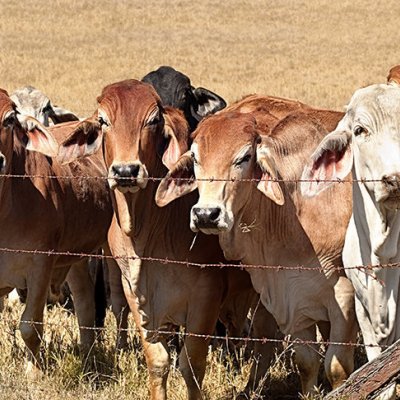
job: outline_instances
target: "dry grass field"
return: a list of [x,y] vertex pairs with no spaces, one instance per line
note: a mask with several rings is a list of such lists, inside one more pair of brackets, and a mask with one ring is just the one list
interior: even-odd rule
[[[97,96],[106,84],[128,78],[139,78],[161,65],[171,65],[190,76],[194,85],[209,88],[231,102],[247,94],[255,92],[294,98],[313,105],[341,110],[356,88],[375,82],[384,82],[390,66],[400,63],[400,1],[350,0],[339,1],[323,0],[280,0],[276,1],[246,0],[213,1],[159,0],[136,1],[116,0],[79,1],[75,0],[24,0],[20,1],[0,0],[0,87],[11,92],[20,86],[31,84],[46,92],[54,103],[68,108],[82,116],[89,115],[94,109]],[[95,351],[95,359],[90,370],[76,355],[77,329],[75,320],[59,307],[47,313],[46,339],[43,348],[45,372],[38,382],[27,382],[24,376],[23,347],[16,324],[8,319],[16,320],[21,311],[19,306],[4,313],[6,319],[0,322],[0,399],[64,399],[148,399],[146,374],[141,353],[137,350],[126,354],[115,354],[113,320],[109,315],[105,340]],[[232,360],[224,360],[222,348],[209,353],[209,365],[204,386],[204,399],[229,399],[242,388],[249,372],[249,363],[241,357],[238,366],[233,366]],[[296,398],[293,382],[299,384],[290,365],[283,366],[281,357],[274,368],[277,389],[273,398]],[[177,370],[173,368],[169,385],[170,399],[185,399],[184,383]]]

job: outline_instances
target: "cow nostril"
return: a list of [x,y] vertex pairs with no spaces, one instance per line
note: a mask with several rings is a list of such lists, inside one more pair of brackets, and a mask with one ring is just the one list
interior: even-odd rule
[[217,208],[213,208],[209,209],[209,217],[210,221],[214,222],[219,218],[221,211],[221,210],[218,206]]
[[120,167],[118,166],[113,165],[111,168],[111,170],[113,174],[113,175],[117,176],[120,175]]
[[193,209],[193,214],[198,217],[200,213],[201,208],[196,207],[194,208]]
[[139,165],[130,165],[129,168],[129,172],[131,176],[136,178],[137,177],[139,173],[140,167]]
[[382,181],[387,187],[391,188],[395,188],[399,187],[400,183],[400,175],[396,174],[394,175],[386,175],[382,177]]

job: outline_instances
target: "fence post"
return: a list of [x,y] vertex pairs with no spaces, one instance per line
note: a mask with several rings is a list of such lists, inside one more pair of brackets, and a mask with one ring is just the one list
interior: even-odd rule
[[400,339],[384,351],[375,359],[367,363],[351,374],[344,384],[328,394],[324,399],[329,400],[347,399],[352,400],[360,399],[365,399],[372,394],[382,390],[389,384],[395,380],[400,373]]

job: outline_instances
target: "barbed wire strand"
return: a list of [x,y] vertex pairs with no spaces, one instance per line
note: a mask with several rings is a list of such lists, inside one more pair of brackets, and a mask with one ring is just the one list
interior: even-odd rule
[[[365,178],[353,179],[354,178],[344,179],[337,178],[335,179],[296,179],[266,178],[229,178],[231,179],[214,177],[204,178],[198,178],[192,177],[188,178],[182,177],[142,177],[141,180],[154,181],[161,181],[165,179],[169,181],[186,181],[193,182],[191,181],[210,182],[254,182],[269,181],[285,183],[333,183],[371,183],[382,182],[382,179],[369,179]],[[86,180],[102,180],[115,179],[116,177],[111,176],[100,176],[78,175],[52,175],[30,174],[0,174],[0,178],[29,179],[27,178],[38,179],[50,179],[79,180],[81,179]],[[117,177],[117,179],[120,180],[135,181],[137,178],[125,177]]]
[[208,267],[222,268],[257,269],[287,270],[304,271],[310,271],[322,273],[334,271],[354,270],[358,270],[363,272],[368,271],[374,272],[375,269],[386,268],[400,268],[400,262],[393,263],[352,266],[345,267],[343,266],[331,266],[325,267],[320,265],[316,266],[309,266],[299,265],[295,266],[275,265],[247,264],[240,263],[236,264],[226,263],[201,263],[184,260],[177,260],[166,258],[149,257],[141,256],[117,255],[110,255],[91,253],[51,250],[27,249],[16,249],[4,247],[0,247],[0,252],[20,254],[26,254],[52,256],[87,257],[100,259],[129,260],[137,260],[161,263],[162,264],[175,264],[190,267],[197,267],[201,269]]
[[[224,341],[227,340],[246,343],[249,342],[259,342],[265,344],[269,342],[274,343],[300,344],[303,345],[332,345],[356,347],[371,347],[384,348],[391,347],[388,345],[383,345],[359,343],[350,342],[320,341],[308,340],[297,338],[291,339],[289,334],[286,338],[281,339],[265,338],[256,338],[249,336],[242,337],[225,335],[226,336],[188,332],[183,331],[160,329],[150,329],[142,328],[142,331],[146,334],[153,334],[166,336],[193,337],[208,340],[212,339]],[[18,320],[6,317],[3,314],[0,318],[0,321],[10,323],[16,328],[19,323],[24,324],[46,326],[52,326],[59,327],[64,325],[59,322],[53,322]],[[92,330],[97,332],[109,330],[105,327],[99,327],[79,326],[79,329],[88,330]],[[117,331],[123,332],[138,333],[141,331],[138,327],[132,328],[118,328]]]

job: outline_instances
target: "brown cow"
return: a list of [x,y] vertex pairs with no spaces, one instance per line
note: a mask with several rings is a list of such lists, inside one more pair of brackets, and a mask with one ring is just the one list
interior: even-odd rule
[[[0,169],[2,174],[31,175],[24,179],[2,179],[0,183],[0,196],[1,200],[0,219],[3,233],[0,239],[0,246],[4,248],[46,251],[51,250],[89,253],[105,242],[112,211],[106,184],[102,179],[70,179],[62,177],[83,175],[97,178],[105,175],[104,164],[100,156],[96,154],[87,159],[64,166],[50,157],[58,153],[58,144],[55,137],[64,137],[76,126],[77,122],[53,126],[52,133],[31,117],[21,117],[5,91],[0,91]],[[14,288],[27,289],[27,299],[20,326],[21,334],[29,350],[28,371],[35,371],[42,330],[43,311],[54,268],[61,268],[64,273],[55,273],[57,279],[65,279],[69,265],[79,262],[85,264],[87,260],[69,256],[52,256],[36,254],[1,252],[0,257],[0,296],[4,295]],[[87,306],[84,301],[78,301],[82,308],[76,310],[79,324],[85,326],[93,324],[94,316],[83,312]],[[81,330],[81,343],[87,349],[93,342],[95,333],[91,330]],[[31,324],[23,321],[36,321],[40,324]],[[54,180],[48,176],[59,176]]]
[[387,79],[387,83],[395,84],[400,85],[400,65],[396,65],[390,69]]
[[[101,278],[102,266],[101,260],[93,259],[89,263],[89,268],[83,263],[75,264],[73,268],[69,269],[66,280],[67,284],[60,282],[63,286],[60,287],[55,285],[55,274],[53,271],[53,281],[47,302],[52,303],[61,302],[65,303],[68,299],[69,287],[73,292],[73,298],[77,301],[84,298],[84,306],[74,305],[89,314],[94,312],[89,308],[96,305],[96,327],[104,327],[105,309],[106,298],[105,300],[104,282]],[[48,96],[38,89],[31,86],[26,86],[14,91],[10,96],[11,100],[15,103],[19,114],[33,117],[47,127],[52,124],[59,124],[63,122],[76,121],[80,119],[70,111],[54,106]],[[25,302],[26,295],[26,291],[19,290],[20,301]],[[59,273],[64,274],[61,270]],[[103,293],[99,293],[102,289]]]
[[[129,80],[106,86],[98,100],[98,120],[85,120],[76,131],[60,146],[60,157],[65,163],[79,156],[90,154],[103,144],[106,164],[109,172],[109,184],[112,189],[115,213],[109,235],[109,241],[113,255],[127,255],[131,259],[118,259],[122,273],[125,292],[136,323],[140,331],[149,370],[152,399],[166,399],[166,384],[169,368],[169,354],[166,335],[160,334],[157,330],[171,330],[183,325],[188,332],[211,335],[225,300],[233,297],[233,289],[237,290],[237,295],[248,289],[246,276],[237,270],[231,272],[227,269],[193,267],[191,263],[216,263],[224,261],[217,238],[200,234],[195,236],[188,227],[190,207],[196,202],[197,194],[192,194],[163,209],[156,206],[154,198],[158,182],[147,177],[162,177],[188,147],[189,134],[187,124],[180,111],[169,108],[164,109],[156,92],[150,85],[134,80]],[[207,350],[209,340],[193,336],[186,336],[180,356],[180,367],[187,386],[190,399],[201,399],[200,387],[204,376]],[[149,257],[181,261],[183,265],[174,262],[140,259]],[[228,320],[233,317],[227,308],[222,314]]]
[[[264,129],[265,110],[252,112],[223,111],[204,120],[196,130],[191,150],[183,155],[159,186],[156,198],[159,205],[164,206],[176,198],[199,188],[199,202],[191,209],[190,224],[193,231],[219,235],[220,243],[227,258],[248,264],[296,267],[303,264],[312,270],[283,269],[248,269],[254,287],[261,297],[262,303],[275,317],[282,332],[304,340],[315,340],[317,323],[324,338],[337,342],[355,342],[357,330],[354,309],[353,288],[343,273],[330,269],[336,265],[340,265],[344,236],[351,212],[351,189],[345,185],[336,186],[318,200],[301,198],[297,185],[292,181],[300,178],[304,164],[327,131],[316,118],[303,111],[290,114],[276,125],[271,132]],[[333,387],[340,385],[353,370],[353,350],[351,346],[329,345],[325,359],[325,371]],[[319,356],[314,346],[296,345],[296,356],[304,393],[312,391],[317,383]],[[176,177],[193,179],[188,181],[173,181]],[[314,112],[322,120],[326,120],[322,112]],[[277,182],[274,178],[284,179],[289,182]],[[209,183],[209,177],[219,178]]]

